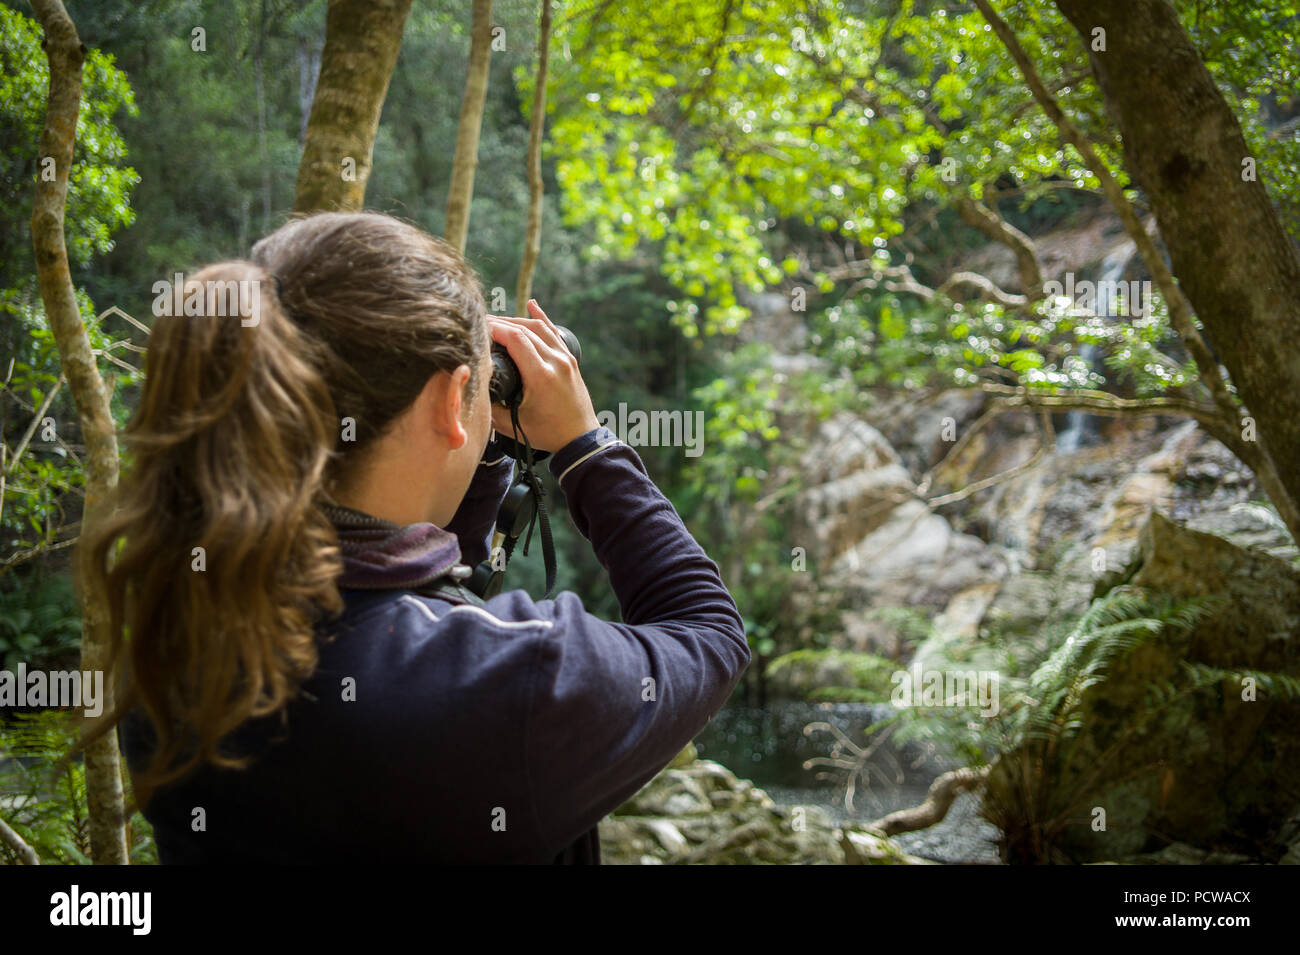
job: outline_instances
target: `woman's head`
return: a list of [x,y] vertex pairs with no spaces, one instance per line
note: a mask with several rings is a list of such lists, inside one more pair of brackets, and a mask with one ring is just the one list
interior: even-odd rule
[[203,761],[231,765],[219,752],[219,740],[247,719],[280,710],[316,665],[314,627],[321,615],[342,609],[335,582],[341,570],[335,533],[319,507],[325,499],[376,469],[396,430],[424,436],[458,430],[438,472],[444,499],[462,497],[490,430],[487,394],[488,342],[484,303],[478,279],[456,250],[410,225],[383,215],[331,213],[293,220],[254,246],[252,262],[223,262],[190,276],[186,286],[249,289],[259,297],[255,324],[228,313],[220,296],[199,296],[187,315],[158,316],[150,337],[140,404],[126,435],[131,457],[110,513],[82,541],[89,583],[107,589],[115,659],[126,662],[127,683],[114,715],[91,739],[139,703],[147,710],[158,739],[152,765],[136,778],[139,799]]
[[480,373],[489,342],[482,291],[476,275],[455,249],[413,226],[391,217],[372,213],[325,213],[291,221],[253,246],[252,260],[279,279],[279,298],[294,322],[304,330],[314,349],[313,358],[330,391],[338,415],[355,423],[351,431],[340,425],[335,477],[343,477],[365,458],[365,452],[413,402],[435,373],[467,365],[471,373],[464,395],[468,409],[480,389]]

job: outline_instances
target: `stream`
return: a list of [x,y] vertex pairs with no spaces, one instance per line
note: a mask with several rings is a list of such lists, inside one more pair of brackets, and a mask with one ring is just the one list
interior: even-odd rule
[[[893,811],[922,803],[934,778],[957,764],[911,743],[899,747],[886,743],[868,761],[867,784],[859,776],[851,812],[845,806],[846,771],[824,768],[803,769],[804,760],[828,754],[835,738],[825,730],[806,736],[803,728],[813,722],[831,723],[857,744],[864,744],[863,728],[893,711],[888,704],[837,703],[833,705],[781,700],[760,708],[731,705],[725,706],[693,741],[701,758],[715,760],[762,789],[781,807],[818,806],[839,823],[866,824]],[[946,863],[997,863],[996,829],[976,814],[977,800],[967,793],[959,796],[942,822],[927,829],[894,837],[897,844],[910,854]]]

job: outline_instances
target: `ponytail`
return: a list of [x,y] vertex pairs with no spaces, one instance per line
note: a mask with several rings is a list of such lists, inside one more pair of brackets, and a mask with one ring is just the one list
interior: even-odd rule
[[270,273],[250,263],[230,262],[207,267],[186,282],[187,314],[159,316],[151,332],[140,406],[126,435],[132,457],[107,519],[83,542],[85,571],[108,597],[112,667],[122,666],[120,698],[109,717],[82,745],[103,734],[138,705],[152,722],[156,741],[148,766],[134,775],[137,800],[144,805],[154,790],[205,762],[232,767],[243,763],[220,752],[220,740],[246,720],[279,711],[318,662],[312,628],[321,614],[342,609],[335,581],[341,569],[336,534],[318,505],[336,440],[338,423],[327,384],[310,359],[311,345],[287,316]]

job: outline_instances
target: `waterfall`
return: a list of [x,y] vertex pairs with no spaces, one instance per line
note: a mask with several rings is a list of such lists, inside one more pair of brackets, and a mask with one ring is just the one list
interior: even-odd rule
[[[1062,453],[1069,453],[1092,443],[1098,434],[1098,423],[1095,416],[1079,409],[1067,412],[1066,426],[1057,436],[1056,449]],[[1133,241],[1125,241],[1108,252],[1103,260],[1097,286],[1099,290],[1113,290],[1121,278],[1135,250]],[[1114,319],[1117,315],[1119,304],[1113,295],[1098,293],[1095,303],[1095,311],[1098,316]],[[1084,344],[1079,350],[1079,355],[1087,364],[1090,370],[1098,368],[1099,347],[1093,344]]]

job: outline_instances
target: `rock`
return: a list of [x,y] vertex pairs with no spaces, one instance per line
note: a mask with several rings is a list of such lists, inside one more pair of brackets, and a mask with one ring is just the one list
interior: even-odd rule
[[892,689],[891,675],[901,667],[896,661],[878,655],[838,650],[803,650],[775,659],[768,667],[765,675],[769,694],[794,699],[809,699],[817,690],[830,687],[846,688],[856,691],[855,700],[872,699],[881,703],[889,700]]
[[617,812],[633,811],[639,814],[649,814],[675,817],[710,811],[712,803],[693,774],[683,769],[668,768],[656,777],[652,784],[642,789],[631,802]]
[[1277,864],[1300,865],[1300,811],[1297,811],[1281,826],[1275,836],[1274,841],[1277,851],[1280,855]]
[[974,637],[978,634],[979,626],[989,606],[1001,588],[1001,584],[994,582],[973,585],[957,592],[949,601],[946,607],[934,620],[935,630],[960,638]]
[[827,582],[844,592],[846,608],[844,642],[853,650],[893,654],[898,644],[898,626],[885,618],[862,611],[883,608],[905,608],[931,616],[942,610],[957,593],[1002,579],[1007,567],[997,552],[970,535],[956,533],[944,518],[930,512],[922,502],[913,499],[895,508],[886,522],[855,545],[834,566]]
[[1140,865],[1236,865],[1252,863],[1251,857],[1232,853],[1201,849],[1185,843],[1173,843],[1157,851],[1128,857],[1122,860],[1123,864]]
[[917,403],[912,395],[904,395],[900,400],[883,404],[880,408],[866,412],[870,422],[884,433],[902,461],[912,473],[920,475],[939,463],[952,447],[955,437],[977,418],[987,404],[987,397],[981,390],[954,388],[939,393],[928,401]]
[[820,425],[804,469],[804,490],[798,501],[798,537],[807,542],[806,549],[820,565],[827,566],[886,521],[895,507],[914,496],[914,485],[894,450],[879,432],[861,419],[842,414],[833,417]]
[[894,655],[900,650],[903,636],[898,621],[875,612],[887,608],[906,608],[927,619],[945,608],[955,594],[1002,579],[1007,565],[998,552],[973,535],[956,532],[945,518],[933,512],[916,495],[916,488],[898,453],[875,427],[852,415],[838,414],[821,424],[801,470],[804,489],[796,499],[796,540],[805,541],[810,562],[816,564],[818,589],[838,595],[840,630],[831,646]]
[[674,855],[682,854],[689,851],[689,845],[683,835],[670,821],[662,819],[651,819],[644,822],[645,827],[653,833],[665,850]]
[[1168,510],[1172,502],[1177,477],[1191,450],[1205,437],[1194,421],[1188,421],[1173,429],[1157,451],[1141,459],[1130,474],[1120,482],[1108,500],[1099,528],[1093,536],[1092,546],[1109,547],[1117,543],[1135,540],[1153,510]]
[[623,806],[599,824],[602,858],[608,864],[912,864],[922,861],[907,855],[889,840],[876,837],[855,843],[854,856],[848,857],[842,832],[820,807],[777,807],[767,793],[715,762],[697,759],[665,769]]
[[695,762],[698,757],[698,752],[693,742],[689,742],[686,746],[672,761],[668,766],[675,769],[685,767]]
[[[1256,700],[1243,699],[1243,686],[1232,679],[1176,698],[1158,710],[1147,703],[1151,687],[1185,685],[1184,661],[1231,670],[1254,669],[1300,676],[1300,575],[1288,561],[1180,526],[1154,511],[1142,529],[1137,557],[1125,575],[1133,585],[1176,598],[1209,598],[1214,602],[1190,632],[1168,630],[1122,659],[1103,681],[1085,690],[1081,733],[1061,747],[1061,757],[1049,770],[1048,798],[1069,799],[1079,808],[1061,834],[1060,848],[1076,862],[1121,858],[1158,851],[1169,842],[1184,842],[1200,851],[1272,861],[1289,849],[1273,835],[1300,807],[1300,724],[1297,704],[1268,699],[1261,689]],[[1090,824],[1096,808],[1105,809],[1107,828],[1095,832]],[[1009,778],[989,779],[994,799]],[[1006,758],[1007,773],[1015,774],[1020,760]],[[1100,789],[1088,780],[1100,777],[1109,783]]]
[[995,630],[1004,634],[1017,635],[1032,645],[1033,637],[1045,622],[1060,620],[1085,608],[1092,594],[1092,577],[1084,570],[1059,572],[1026,572],[1012,576],[1005,581],[990,604],[980,626],[982,630]]
[[909,855],[889,839],[866,831],[849,828],[841,830],[840,840],[847,865],[874,865],[887,864],[926,865],[939,864],[928,860]]

